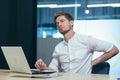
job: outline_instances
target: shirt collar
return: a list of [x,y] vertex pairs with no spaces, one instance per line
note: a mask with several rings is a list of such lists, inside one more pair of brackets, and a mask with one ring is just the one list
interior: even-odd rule
[[76,34],[76,32],[73,37],[67,42],[63,39],[63,41],[64,45],[68,45],[68,42],[73,39],[74,39],[74,38]]

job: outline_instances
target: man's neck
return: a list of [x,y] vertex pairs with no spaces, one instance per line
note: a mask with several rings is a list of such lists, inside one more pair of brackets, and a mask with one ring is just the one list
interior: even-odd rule
[[63,35],[66,42],[67,42],[74,36],[75,32],[72,30],[70,30],[70,31]]

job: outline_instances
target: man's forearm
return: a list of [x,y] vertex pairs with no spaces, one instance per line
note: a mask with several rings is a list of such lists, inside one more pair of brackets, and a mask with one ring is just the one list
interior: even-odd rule
[[109,59],[117,54],[118,54],[119,51],[117,47],[116,46],[112,46],[114,47],[108,52],[106,52],[102,55],[94,60],[93,60],[91,65],[93,66],[97,64],[105,61]]

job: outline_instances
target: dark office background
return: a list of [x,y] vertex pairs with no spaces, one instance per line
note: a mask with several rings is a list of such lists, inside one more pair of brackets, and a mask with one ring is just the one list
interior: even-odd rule
[[[0,46],[22,46],[26,56],[29,63],[32,68],[34,67],[34,63],[36,59],[36,0],[1,0],[0,3]],[[4,57],[0,48],[0,68],[8,68],[8,66]]]

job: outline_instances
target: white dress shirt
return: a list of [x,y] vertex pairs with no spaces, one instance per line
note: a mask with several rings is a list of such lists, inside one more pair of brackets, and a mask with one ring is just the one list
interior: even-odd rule
[[89,36],[82,35],[75,33],[73,37],[68,41],[68,43],[64,40],[58,44],[55,48],[53,55],[53,58],[49,66],[50,67],[56,70],[56,71],[60,71],[60,70],[64,72],[77,73],[91,73],[91,63],[94,51],[105,52],[107,52],[111,50],[113,46],[114,45],[110,43],[105,41],[99,40]]

